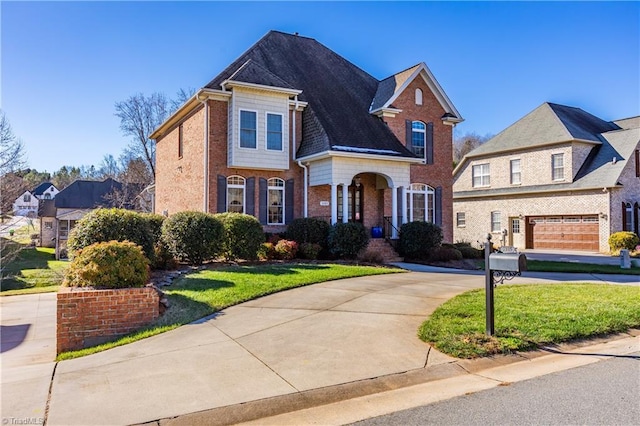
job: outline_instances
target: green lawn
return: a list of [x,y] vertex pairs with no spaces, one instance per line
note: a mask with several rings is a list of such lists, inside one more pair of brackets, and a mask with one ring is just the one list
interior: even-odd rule
[[169,299],[170,307],[158,320],[145,329],[109,343],[94,347],[60,354],[57,359],[62,360],[83,356],[126,344],[173,329],[211,314],[224,308],[269,294],[306,285],[344,278],[402,272],[402,269],[380,267],[334,264],[292,264],[233,266],[201,271],[189,274],[177,280],[169,287],[163,288]]
[[636,267],[632,267],[631,269],[623,269],[618,265],[606,265],[566,262],[545,261],[535,260],[527,260],[527,267],[528,271],[541,272],[554,272],[577,273],[613,274],[636,275],[640,275],[640,268]]
[[474,290],[455,297],[442,305],[422,325],[418,333],[421,339],[433,345],[436,349],[457,358],[472,358],[522,350],[530,350],[546,344],[552,344],[623,331],[640,327],[640,291],[639,287],[592,284],[555,284],[551,285],[514,285],[498,286],[495,290],[495,335],[491,337],[485,335],[485,290]]
[[0,295],[26,294],[40,292],[56,292],[63,279],[64,272],[68,266],[68,262],[64,261],[56,261],[53,248],[39,248],[26,247],[21,250],[15,259],[11,260],[4,270],[2,280],[0,291]]

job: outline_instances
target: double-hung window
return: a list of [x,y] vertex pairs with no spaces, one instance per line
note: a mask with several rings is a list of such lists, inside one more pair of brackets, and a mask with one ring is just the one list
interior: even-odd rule
[[255,149],[257,146],[257,113],[253,111],[240,110],[240,148],[251,148]]
[[456,219],[457,227],[465,227],[466,225],[466,216],[465,212],[457,212],[456,215]]
[[512,185],[517,185],[521,184],[521,164],[520,159],[514,159],[510,160],[510,181]]
[[473,166],[472,169],[473,180],[472,185],[474,187],[485,187],[490,186],[490,166],[488,162],[483,164],[478,164]]
[[268,225],[277,224],[284,224],[284,194],[285,184],[283,180],[278,178],[272,178],[268,180]]
[[227,178],[227,212],[244,213],[245,199],[245,179],[240,176],[231,176]]
[[425,154],[425,148],[426,128],[425,124],[419,121],[413,121],[412,124],[412,134],[411,147],[412,151],[415,155],[419,157],[424,158]]
[[501,232],[501,213],[498,211],[493,211],[495,212],[491,212],[491,231],[492,233],[496,233]]
[[282,151],[283,143],[282,119],[282,115],[278,114],[266,113],[267,139],[267,150],[273,150]]
[[561,154],[552,154],[552,179],[555,181],[564,180],[564,154],[560,153]]
[[424,184],[412,184],[407,191],[407,214],[409,222],[416,221],[434,222],[435,206],[435,192],[433,188]]

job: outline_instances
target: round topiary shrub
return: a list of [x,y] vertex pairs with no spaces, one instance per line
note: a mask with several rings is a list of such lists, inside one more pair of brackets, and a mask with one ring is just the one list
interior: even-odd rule
[[328,242],[329,250],[336,256],[349,259],[354,259],[368,244],[369,240],[369,236],[362,224],[358,222],[353,222],[349,223],[336,223],[331,228],[328,237]]
[[398,248],[401,255],[411,259],[419,259],[424,260],[428,258],[430,250],[441,246],[443,237],[442,230],[439,226],[429,222],[424,222],[417,221],[408,223],[402,225],[400,229]]
[[307,243],[318,244],[323,248],[327,247],[327,241],[331,225],[323,220],[315,218],[299,218],[293,220],[288,226],[286,233],[287,239],[295,241],[301,244]]
[[463,256],[461,252],[455,248],[442,246],[433,248],[429,251],[429,260],[434,261],[439,261],[444,262],[462,260]]
[[636,246],[640,245],[640,239],[635,233],[631,232],[624,231],[622,232],[618,232],[611,234],[608,241],[612,252],[616,252],[622,249],[635,250]]
[[274,248],[277,255],[279,259],[286,260],[290,260],[295,258],[298,251],[298,245],[295,241],[285,240],[284,239],[278,241]]
[[222,223],[213,215],[201,212],[187,211],[177,213],[164,220],[162,227],[162,240],[171,254],[180,260],[193,265],[198,265],[219,255],[221,251],[221,244],[224,234]]
[[229,260],[237,259],[254,260],[257,258],[259,249],[264,241],[265,235],[262,226],[254,216],[240,213],[220,213],[213,216],[221,222],[224,230],[224,237],[222,243],[222,255]]
[[299,245],[298,255],[305,259],[313,260],[318,259],[320,254],[323,249],[320,244],[312,243],[303,243]]
[[113,209],[96,209],[85,215],[76,225],[71,232],[67,243],[69,254],[73,257],[82,249],[94,243],[112,241],[130,241],[140,246],[148,260],[154,261],[154,236],[148,221],[142,214],[128,210],[111,208]]
[[106,289],[140,287],[144,286],[148,278],[148,261],[139,246],[129,241],[109,241],[90,245],[77,252],[66,273],[63,282],[63,286],[76,287],[92,287],[100,289]]

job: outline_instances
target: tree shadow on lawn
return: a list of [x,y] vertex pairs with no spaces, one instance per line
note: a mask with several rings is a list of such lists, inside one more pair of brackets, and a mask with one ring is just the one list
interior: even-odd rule
[[301,270],[309,271],[316,270],[324,270],[329,268],[329,266],[325,265],[302,263],[273,263],[269,264],[237,265],[225,267],[218,269],[211,269],[208,271],[216,271],[228,273],[233,273],[261,275],[272,275],[276,276],[280,275],[299,274]]

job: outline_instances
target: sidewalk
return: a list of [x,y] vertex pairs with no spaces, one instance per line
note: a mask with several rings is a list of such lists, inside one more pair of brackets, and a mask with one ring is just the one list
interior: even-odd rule
[[[436,272],[416,272],[339,280],[296,289],[262,298],[227,309],[193,324],[128,345],[78,359],[53,364],[53,353],[36,359],[28,358],[38,351],[28,338],[5,347],[4,329],[7,307],[25,298],[44,315],[16,320],[16,325],[31,325],[28,332],[41,330],[53,338],[55,319],[44,314],[55,308],[55,295],[1,297],[3,334],[2,375],[2,417],[15,419],[40,417],[46,415],[48,425],[136,424],[158,421],[162,424],[220,424],[246,421],[338,403],[355,398],[382,398],[397,389],[419,389],[446,384],[449,393],[463,390],[478,381],[477,371],[534,357],[541,358],[542,353],[461,362],[437,352],[415,337],[418,327],[438,305],[459,293],[484,286],[484,276],[464,271],[447,270]],[[541,278],[515,278],[516,282],[554,282],[554,277]],[[638,337],[624,344],[638,347]],[[553,365],[566,365],[564,361],[553,361]],[[565,355],[550,355],[563,360]]]

